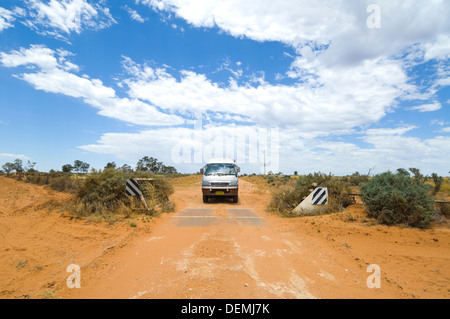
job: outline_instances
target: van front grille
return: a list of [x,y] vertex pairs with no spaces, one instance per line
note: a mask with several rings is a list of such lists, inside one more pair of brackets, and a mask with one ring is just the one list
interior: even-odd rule
[[211,182],[211,186],[214,187],[225,187],[229,186],[229,182]]

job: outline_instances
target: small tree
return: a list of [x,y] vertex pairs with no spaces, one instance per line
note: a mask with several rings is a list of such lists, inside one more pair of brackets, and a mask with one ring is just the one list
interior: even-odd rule
[[7,174],[10,174],[13,170],[14,172],[15,167],[13,163],[8,162],[6,163],[2,166],[3,171]]
[[423,174],[421,174],[419,169],[415,168],[409,168],[409,169],[414,175],[413,179],[416,184],[420,184],[424,182],[425,180],[425,178]]
[[444,178],[442,176],[438,176],[436,173],[432,173],[432,178],[434,182],[434,186],[435,184],[433,191],[433,195],[435,195],[439,192],[442,185],[444,181]]
[[24,172],[23,164],[22,160],[18,159],[17,158],[14,162],[14,169],[17,173],[21,173]]
[[166,166],[164,164],[161,170],[162,170],[161,172],[165,174],[172,174],[177,173],[177,170],[172,166]]
[[120,171],[125,172],[132,172],[133,170],[131,166],[126,164],[122,165],[119,169]]
[[398,170],[397,168],[397,173],[400,174],[404,175],[405,176],[410,177],[410,174],[406,169],[400,168]]
[[113,160],[113,162],[108,162],[104,168],[105,169],[116,169],[116,164]]
[[166,166],[161,162],[159,162],[156,158],[145,156],[137,162],[136,169],[136,171],[147,171],[153,173],[175,173],[177,172],[175,168],[171,166]]
[[36,162],[32,162],[28,160],[27,163],[27,171],[28,173],[32,173],[37,172],[34,168],[36,164]]
[[66,164],[62,166],[62,170],[64,173],[68,173],[72,172],[73,168],[74,169],[72,165],[70,164]]
[[81,169],[81,165],[83,164],[83,161],[79,160],[75,160],[74,162],[73,169],[75,172],[79,173]]
[[162,163],[157,161],[157,159],[152,157],[145,156],[139,160],[138,161],[136,166],[136,170],[139,171],[148,171],[154,173],[158,173],[162,165]]
[[89,169],[90,166],[91,165],[85,162],[83,162],[80,168],[81,173],[87,173]]
[[80,173],[87,173],[90,166],[89,164],[80,160],[75,160],[74,162],[73,169],[75,172]]

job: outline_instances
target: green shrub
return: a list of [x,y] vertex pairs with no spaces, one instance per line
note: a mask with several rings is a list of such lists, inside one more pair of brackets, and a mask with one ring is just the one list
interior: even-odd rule
[[385,172],[372,178],[360,188],[361,198],[367,207],[368,215],[377,219],[380,223],[389,225],[398,224],[405,224],[409,226],[421,228],[427,227],[432,217],[434,210],[434,201],[429,192],[429,186],[420,181],[417,177],[413,179],[401,172],[394,174],[390,172]]

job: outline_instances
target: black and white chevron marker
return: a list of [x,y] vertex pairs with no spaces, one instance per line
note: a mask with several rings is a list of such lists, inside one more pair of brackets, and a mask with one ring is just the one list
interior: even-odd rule
[[328,196],[327,188],[323,187],[319,187],[314,190],[313,193],[311,201],[312,205],[322,205],[327,204],[327,200]]
[[142,196],[142,191],[141,191],[137,182],[135,179],[128,179],[126,182],[126,194],[132,196]]
[[303,200],[298,206],[293,209],[293,212],[297,213],[301,215],[313,215],[317,214],[317,211],[327,207],[328,203],[328,187],[317,187],[305,198]]

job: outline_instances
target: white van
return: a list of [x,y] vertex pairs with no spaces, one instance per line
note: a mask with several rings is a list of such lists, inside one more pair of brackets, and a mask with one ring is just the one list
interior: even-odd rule
[[207,162],[207,164],[199,171],[202,175],[203,173],[202,182],[203,203],[207,203],[210,197],[231,197],[234,203],[238,203],[238,174],[240,170],[233,159],[225,158],[213,158]]

